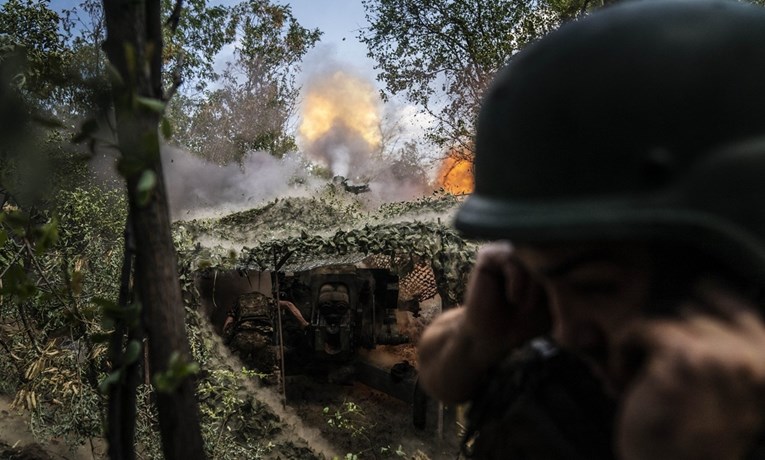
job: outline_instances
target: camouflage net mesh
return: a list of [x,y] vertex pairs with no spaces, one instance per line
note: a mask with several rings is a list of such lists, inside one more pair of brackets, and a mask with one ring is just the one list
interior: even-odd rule
[[[176,222],[174,232],[179,253],[196,270],[212,267],[232,269],[266,271],[277,269],[284,271],[300,271],[331,264],[356,264],[374,268],[386,268],[399,275],[403,299],[427,300],[439,293],[448,297],[443,300],[453,305],[461,301],[468,273],[474,261],[477,244],[463,239],[455,230],[445,223],[451,221],[451,215],[460,202],[452,195],[437,195],[410,202],[386,204],[373,211],[366,210],[346,197],[323,198],[289,198],[270,203],[260,208],[233,214],[217,220]],[[200,244],[206,237],[218,244]]]
[[429,264],[421,263],[416,265],[412,271],[399,279],[399,295],[404,300],[414,299],[420,302],[432,298],[438,293],[435,275]]
[[[438,292],[435,275],[429,263],[423,262],[412,265],[411,270],[406,271],[399,269],[399,295],[401,300],[416,300],[420,302],[434,297]],[[384,254],[373,254],[362,261],[365,267],[369,268],[392,269],[406,266],[408,261],[406,256],[400,254],[392,257]]]

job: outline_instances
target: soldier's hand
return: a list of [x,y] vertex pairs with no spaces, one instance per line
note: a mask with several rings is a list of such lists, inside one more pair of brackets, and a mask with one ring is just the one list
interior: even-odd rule
[[532,338],[548,332],[550,327],[550,314],[544,290],[513,257],[513,248],[508,242],[496,242],[482,247],[478,255],[476,265],[471,274],[467,289],[465,303],[465,317],[466,327],[474,334],[487,340],[501,342],[508,348],[514,348]]
[[617,449],[622,460],[705,460],[742,459],[763,429],[763,415],[765,411],[765,325],[752,306],[720,287],[707,285],[702,290],[700,301],[687,302],[679,319],[653,319],[639,324],[626,334],[622,345],[632,353],[639,349],[644,353],[644,364],[626,388],[617,427]]
[[547,332],[549,328],[549,311],[543,290],[513,258],[513,249],[508,243],[496,243],[485,246],[479,253],[476,266],[471,274],[464,308],[457,308],[445,311],[426,328],[418,345],[420,382],[425,390],[437,398],[449,402],[466,401],[477,390],[483,375],[511,349],[531,338]]
[[232,316],[227,316],[226,320],[225,320],[222,328],[222,332],[224,336],[226,336],[230,335],[233,331],[234,320]]

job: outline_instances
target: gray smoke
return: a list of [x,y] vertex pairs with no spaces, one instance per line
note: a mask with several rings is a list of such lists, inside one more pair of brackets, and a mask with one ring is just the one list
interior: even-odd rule
[[342,120],[336,120],[330,130],[319,138],[312,142],[303,142],[302,147],[304,152],[312,158],[328,166],[334,174],[353,179],[357,179],[368,173],[370,159],[375,149],[356,131],[347,126]]
[[353,70],[349,64],[340,62],[329,48],[315,52],[307,62],[302,77],[302,94],[298,140],[301,150],[307,157],[329,167],[334,175],[346,178],[353,184],[368,184],[370,191],[363,197],[372,207],[384,202],[409,200],[430,193],[429,179],[413,161],[404,162],[401,147],[407,145],[406,141],[408,117],[403,108],[392,104],[383,104],[372,80]]
[[221,214],[255,207],[262,202],[286,195],[304,195],[309,193],[309,187],[305,185],[309,182],[304,163],[297,154],[290,154],[281,159],[276,158],[264,152],[254,152],[247,156],[242,164],[231,164],[223,166],[207,162],[181,149],[165,145],[162,150],[162,159],[172,219],[187,219],[212,214]]

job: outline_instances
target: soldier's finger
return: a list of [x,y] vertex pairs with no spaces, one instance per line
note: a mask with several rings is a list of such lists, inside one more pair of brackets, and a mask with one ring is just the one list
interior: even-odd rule
[[699,282],[696,288],[696,296],[700,301],[707,313],[720,318],[746,331],[754,332],[758,332],[762,330],[762,320],[760,315],[757,311],[755,305],[719,282],[708,278]]
[[652,319],[638,322],[625,330],[616,340],[615,352],[610,358],[609,365],[615,384],[620,387],[626,386],[645,371],[646,367],[660,357],[674,354],[688,345],[693,338],[687,329],[680,321],[668,319]]
[[468,304],[473,300],[477,302],[498,302],[507,303],[512,283],[508,283],[508,278],[512,279],[515,275],[515,265],[512,261],[513,246],[506,242],[499,242],[486,245],[481,248],[477,257],[476,265],[470,276],[468,288]]

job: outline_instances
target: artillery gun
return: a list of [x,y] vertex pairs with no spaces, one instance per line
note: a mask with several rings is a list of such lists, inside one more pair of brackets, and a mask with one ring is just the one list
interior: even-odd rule
[[351,359],[358,346],[371,348],[379,344],[400,344],[409,342],[410,338],[398,331],[396,313],[398,306],[398,276],[387,270],[362,268],[348,264],[323,266],[314,269],[284,275],[280,284],[282,291],[280,297],[292,301],[308,322],[307,335],[312,358],[322,361],[343,361]]
[[[268,298],[271,312],[259,316],[259,337],[270,331],[270,353],[264,353],[262,345],[255,354],[239,344],[248,343],[246,338],[254,335],[251,326],[240,330],[233,327],[224,334],[234,353],[239,355],[245,365],[266,374],[264,382],[273,384],[275,375],[269,371],[275,362],[283,362],[282,373],[287,375],[307,374],[332,378],[334,372],[352,370],[350,377],[362,383],[413,405],[416,425],[423,426],[425,402],[417,386],[417,374],[415,364],[394,353],[397,345],[413,347],[413,338],[406,334],[400,320],[408,316],[405,312],[418,313],[419,302],[406,297],[412,294],[405,291],[402,298],[399,276],[389,269],[344,263],[325,265],[305,270],[280,272],[258,271],[199,272],[197,285],[205,303],[212,307],[211,319],[221,327],[226,322],[220,312],[224,308],[229,316],[239,309],[229,307],[249,302],[254,298]],[[233,324],[248,324],[235,317]],[[411,289],[411,281],[404,286]],[[277,301],[282,308],[276,309]]]
[[444,223],[457,201],[452,197],[445,196],[408,203],[384,205],[376,212],[362,213],[352,206],[320,198],[279,200],[259,208],[226,216],[216,220],[177,223],[176,236],[181,241],[186,235],[209,242],[224,241],[228,246],[192,244],[181,251],[182,259],[188,262],[200,304],[220,333],[227,312],[242,294],[257,292],[271,298],[273,334],[269,345],[280,353],[280,371],[288,375],[303,374],[320,375],[353,368],[352,378],[409,403],[415,408],[415,424],[422,426],[422,394],[416,390],[416,356],[414,345],[429,316],[459,303],[476,245],[463,239]]

